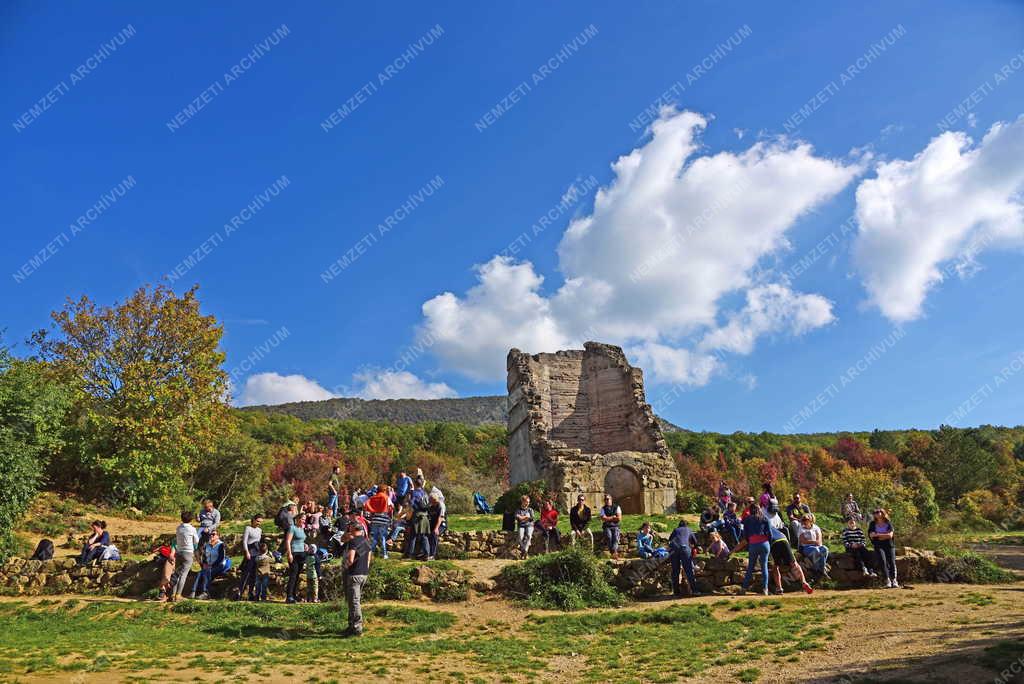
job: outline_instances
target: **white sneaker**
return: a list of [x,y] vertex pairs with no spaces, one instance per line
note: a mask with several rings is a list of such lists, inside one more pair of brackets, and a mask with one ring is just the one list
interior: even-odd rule
[[891,587],[897,589],[901,588],[900,587],[899,583],[895,580],[893,580],[891,584]]
[[892,581],[887,579],[886,582],[885,588],[891,588],[894,586],[893,585]]

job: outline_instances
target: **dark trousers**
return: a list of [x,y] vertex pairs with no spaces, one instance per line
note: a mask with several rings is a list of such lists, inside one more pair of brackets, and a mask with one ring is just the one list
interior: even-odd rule
[[671,568],[672,572],[671,577],[673,594],[681,594],[681,588],[679,578],[681,569],[685,571],[691,592],[696,592],[696,582],[691,552],[689,547],[683,547],[682,549],[673,552],[670,557],[671,561]]
[[847,549],[848,551],[858,562],[862,571],[868,569],[871,563],[870,555],[866,547],[862,546],[860,547]]
[[306,552],[292,552],[293,560],[289,567],[289,575],[286,590],[286,597],[294,600],[298,598],[297,594],[299,579],[304,568],[306,555]]
[[243,560],[240,569],[240,583],[238,589],[238,595],[241,599],[247,588],[249,591],[249,599],[251,600],[255,597],[256,563],[255,559],[259,552],[259,549],[250,544],[249,550],[250,558]]
[[880,573],[890,580],[896,580],[895,550],[890,540],[884,540],[880,541],[875,541],[874,545],[876,557]]

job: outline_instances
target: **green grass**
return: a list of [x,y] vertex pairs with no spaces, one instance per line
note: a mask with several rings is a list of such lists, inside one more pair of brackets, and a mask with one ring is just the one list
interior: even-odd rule
[[[470,680],[537,676],[554,657],[574,653],[573,680],[593,682],[645,679],[669,682],[719,666],[747,664],[762,658],[795,658],[822,647],[832,634],[827,614],[808,601],[788,601],[782,609],[773,602],[743,601],[739,611],[724,611],[710,605],[680,604],[653,610],[604,610],[568,615],[527,616],[516,621],[491,620],[459,625],[452,613],[397,605],[376,605],[365,608],[366,634],[360,639],[344,639],[343,604],[293,605],[222,602],[186,602],[175,605],[102,601],[49,600],[36,603],[10,602],[0,604],[0,680],[30,673],[55,676],[78,671],[123,673],[143,677],[147,671],[187,666],[218,677],[289,676],[308,678],[307,667],[328,658],[342,659],[356,670],[391,679],[407,674],[409,654],[415,654],[416,665],[440,680]],[[738,674],[742,681],[754,681],[759,673],[752,666]]]

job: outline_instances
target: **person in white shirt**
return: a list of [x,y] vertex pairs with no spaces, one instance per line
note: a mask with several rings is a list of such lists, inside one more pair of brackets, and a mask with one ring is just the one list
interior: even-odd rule
[[181,513],[181,522],[176,531],[176,548],[175,571],[170,583],[172,588],[170,601],[176,601],[180,599],[185,587],[190,569],[193,563],[195,552],[199,545],[199,535],[196,529],[192,524],[193,515],[189,510]]
[[247,588],[249,589],[249,601],[255,600],[256,578],[256,558],[259,554],[259,548],[262,537],[262,516],[258,514],[252,516],[250,523],[243,529],[242,546],[244,556],[241,568],[241,578],[239,586],[237,599],[241,601]]
[[798,541],[801,553],[810,559],[814,570],[818,576],[827,576],[827,563],[829,551],[823,542],[822,530],[814,523],[813,514],[805,514],[802,518]]

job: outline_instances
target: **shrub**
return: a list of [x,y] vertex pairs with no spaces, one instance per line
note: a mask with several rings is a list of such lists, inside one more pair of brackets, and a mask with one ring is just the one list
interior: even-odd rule
[[911,490],[914,504],[918,511],[919,521],[926,526],[935,523],[939,517],[939,508],[936,502],[935,489],[923,470],[917,467],[909,467],[904,469],[901,475],[901,482]]
[[532,506],[539,509],[539,503],[548,497],[551,493],[546,482],[542,480],[534,480],[532,481],[525,481],[517,484],[502,494],[493,505],[493,510],[497,513],[502,513],[508,511],[513,511],[518,508],[521,497],[526,494],[531,497]]
[[472,491],[466,487],[455,484],[438,485],[443,491],[445,498],[445,503],[448,513],[457,514],[470,514],[475,512],[475,508]]
[[[363,591],[364,597],[369,600],[384,599],[403,601],[413,597],[413,586],[410,576],[410,567],[397,561],[380,559],[373,562]],[[344,596],[343,592],[337,595]]]
[[609,584],[610,567],[583,550],[571,549],[537,556],[524,561],[505,566],[499,576],[500,585],[512,596],[526,599],[530,607],[565,610],[578,610],[588,607],[617,606],[622,604],[623,598]]
[[940,557],[939,572],[939,577],[946,582],[976,584],[994,584],[1015,582],[1017,578],[1013,572],[1000,567],[990,560],[974,552],[956,550],[946,552]]
[[845,465],[839,470],[822,478],[815,493],[816,506],[819,513],[838,513],[841,504],[847,493],[852,493],[861,506],[861,510],[867,513],[876,507],[882,507],[888,510],[896,528],[902,534],[907,533],[918,525],[918,511],[913,502],[913,492],[898,482],[891,473],[874,471],[869,469],[855,469]]
[[680,513],[690,513],[699,514],[708,506],[712,503],[712,497],[708,494],[692,490],[677,492],[676,501],[676,510]]

